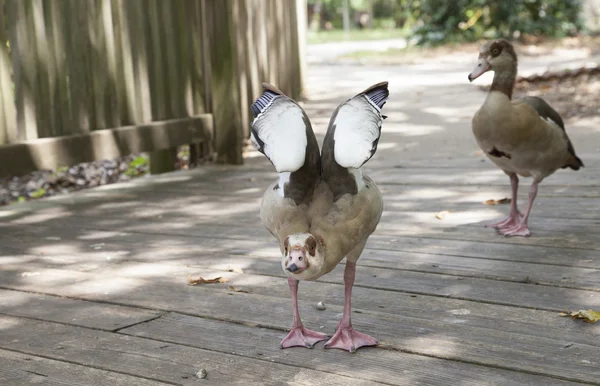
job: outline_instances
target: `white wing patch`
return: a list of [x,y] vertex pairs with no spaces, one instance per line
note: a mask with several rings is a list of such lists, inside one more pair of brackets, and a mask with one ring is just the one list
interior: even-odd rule
[[302,110],[293,102],[282,97],[277,97],[271,104],[256,117],[252,123],[253,132],[251,136],[251,141],[256,149],[263,152],[271,161],[278,172],[293,172],[298,170],[304,165],[307,145],[306,127],[303,118]]
[[359,168],[373,155],[374,149],[374,143],[378,140],[383,120],[379,108],[375,105],[363,94],[350,100],[340,107],[334,123],[336,127],[334,135],[334,139],[335,143],[334,152],[335,161],[341,166],[347,168]]

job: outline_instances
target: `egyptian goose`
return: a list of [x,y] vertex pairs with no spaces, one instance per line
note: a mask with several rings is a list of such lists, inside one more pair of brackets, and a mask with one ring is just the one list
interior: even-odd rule
[[299,280],[315,280],[331,271],[346,257],[344,277],[345,289],[345,302],[343,315],[334,335],[325,344],[325,348],[338,348],[353,352],[360,347],[376,345],[376,339],[352,329],[351,320],[351,293],[355,276],[356,263],[364,248],[367,240],[379,223],[383,206],[381,194],[374,182],[361,172],[361,166],[371,158],[376,151],[383,120],[381,110],[389,94],[387,81],[371,87],[343,103],[333,112],[320,154],[318,144],[307,115],[297,103],[269,84],[263,83],[264,93],[252,105],[254,119],[251,126],[251,143],[269,159],[280,177],[267,188],[262,199],[260,215],[265,226],[279,242],[282,255],[281,260],[282,268],[288,279],[293,305],[293,321],[290,332],[281,342],[281,348],[300,346],[311,348],[317,342],[327,339],[328,335],[306,329],[299,316],[297,295]]
[[[552,174],[559,168],[569,168],[576,170],[585,165],[577,156],[565,129],[563,121],[559,114],[542,99],[538,97],[526,97],[520,100],[512,100],[512,94],[517,72],[517,56],[511,43],[503,39],[499,39],[484,43],[480,49],[478,63],[468,77],[471,82],[487,71],[494,71],[493,82],[484,103],[474,116],[472,122],[472,129],[478,144],[488,157],[510,177],[512,192],[512,198],[509,216],[503,220],[486,226],[496,228],[499,233],[508,236],[529,236],[528,220],[538,189],[538,184],[546,177]],[[534,178],[530,189],[528,206],[524,215],[517,209],[518,176]]]

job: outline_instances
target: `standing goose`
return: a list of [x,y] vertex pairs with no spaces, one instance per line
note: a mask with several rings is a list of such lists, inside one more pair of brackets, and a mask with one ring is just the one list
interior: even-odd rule
[[[468,76],[470,82],[490,70],[494,71],[493,83],[484,103],[474,116],[472,122],[472,129],[478,144],[488,157],[510,177],[512,192],[512,198],[509,216],[500,222],[487,225],[496,228],[500,234],[507,236],[529,236],[528,220],[540,181],[560,168],[569,168],[576,170],[585,165],[577,156],[570,140],[566,133],[563,121],[559,114],[540,97],[526,97],[520,100],[512,100],[512,94],[517,72],[517,56],[511,43],[502,38],[485,43],[480,49],[478,64]],[[518,175],[534,178],[530,189],[528,206],[524,215],[517,208]]]
[[356,265],[368,238],[374,231],[380,220],[383,206],[381,194],[371,179],[362,173],[361,166],[375,154],[383,120],[380,110],[389,96],[387,81],[371,87],[340,105],[333,113],[320,155],[318,144],[307,115],[297,103],[269,84],[263,83],[264,92],[251,107],[255,118],[251,126],[251,140],[254,146],[270,160],[279,174],[279,179],[271,184],[264,193],[260,212],[262,223],[280,243],[282,269],[288,278],[293,304],[293,322],[289,333],[281,342],[281,348],[300,346],[312,348],[315,343],[327,339],[326,334],[305,329],[299,316],[297,294],[299,280],[314,280],[331,271],[346,257],[344,277],[345,289],[345,303],[343,316],[333,336],[325,344],[325,348],[338,348],[353,352],[358,348],[377,344],[376,339],[352,329],[351,320],[351,293],[354,281]]

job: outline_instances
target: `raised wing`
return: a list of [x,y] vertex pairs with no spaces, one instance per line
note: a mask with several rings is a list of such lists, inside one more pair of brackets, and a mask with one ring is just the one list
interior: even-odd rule
[[372,86],[340,105],[333,113],[323,145],[322,156],[322,175],[334,192],[336,198],[346,193],[356,194],[363,184],[362,175],[359,169],[365,163],[375,154],[380,137],[383,120],[385,116],[381,114],[381,109],[389,97],[388,82],[382,82]]
[[280,176],[280,182],[275,188],[281,189],[282,195],[293,199],[298,203],[306,200],[312,192],[320,174],[320,155],[317,141],[306,113],[296,102],[286,96],[274,86],[263,83],[264,93],[252,104],[251,108],[255,118],[251,125],[251,141],[256,149],[265,155],[275,167]]

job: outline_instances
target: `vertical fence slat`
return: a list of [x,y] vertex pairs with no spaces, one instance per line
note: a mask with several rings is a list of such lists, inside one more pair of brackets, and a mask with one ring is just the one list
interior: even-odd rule
[[107,54],[106,47],[106,36],[102,32],[102,0],[88,0],[89,3],[87,9],[87,27],[86,36],[89,43],[89,55],[90,59],[89,76],[91,88],[87,91],[93,95],[92,99],[94,115],[91,122],[91,129],[101,129],[106,128],[106,118],[105,95],[106,85],[109,81],[108,76]]
[[115,32],[113,14],[113,2],[110,0],[102,0],[102,32],[105,36],[107,68],[107,74],[109,81],[106,86],[107,87],[106,98],[106,123],[109,128],[120,126],[122,121],[121,116],[121,112],[122,106],[121,102],[123,93],[122,89],[123,85],[120,81],[120,65],[117,52],[118,48],[116,44]]
[[199,114],[208,111],[204,89],[204,84],[206,80],[206,69],[204,65],[204,54],[203,49],[205,45],[205,39],[204,28],[202,24],[202,13],[201,2],[192,2],[193,6],[187,13],[189,19],[190,29],[189,49],[191,53],[190,58],[190,80],[192,87],[193,109],[193,114]]
[[37,138],[37,132],[35,110],[35,97],[34,93],[35,77],[35,44],[31,45],[34,34],[33,22],[31,15],[31,3],[17,0],[8,0],[10,13],[8,18],[13,21],[9,29],[12,54],[11,56],[13,64],[13,79],[15,87],[16,121],[17,119],[17,140],[24,140]]
[[162,0],[148,0],[147,5],[147,12],[148,18],[147,31],[149,66],[149,72],[151,91],[152,116],[155,121],[166,119],[166,106],[168,102],[168,96],[165,89],[164,62],[164,57],[161,45],[161,36],[160,32],[161,20],[159,17],[160,11],[159,2]]
[[[7,27],[4,21],[7,13],[9,15],[8,7],[14,6],[14,4],[1,2],[0,5],[0,145],[17,141],[17,125],[14,92],[13,90],[14,86],[12,79],[12,64],[7,43],[9,38]],[[5,13],[5,7],[7,8]]]
[[297,99],[303,94],[306,70],[306,60],[305,62],[306,55],[307,33],[307,0],[296,0],[296,6],[295,25],[292,27],[295,41],[295,51],[296,73],[295,75],[298,89],[296,97]]
[[126,0],[124,3],[125,18],[128,26],[128,40],[129,46],[128,51],[131,55],[131,64],[133,72],[134,84],[135,91],[134,92],[135,99],[129,100],[136,105],[135,109],[137,114],[136,123],[145,123],[151,121],[151,113],[150,90],[148,76],[148,64],[144,24],[146,16],[143,11],[146,3],[145,0]]
[[241,152],[242,148],[242,137],[241,120],[237,106],[239,102],[239,91],[236,86],[236,69],[235,46],[231,32],[233,28],[232,12],[233,3],[229,1],[204,1],[208,36],[208,43],[211,73],[211,102],[215,133],[215,149],[218,155],[218,162],[236,164],[241,164],[243,160]]
[[46,25],[49,59],[48,78],[52,102],[51,106],[52,114],[51,119],[55,135],[62,135],[71,133],[73,123],[70,119],[69,105],[68,82],[65,69],[66,63],[66,58],[65,43],[66,35],[61,16],[62,8],[59,2],[46,2],[44,4],[44,12]]
[[125,0],[114,0],[113,5],[113,16],[115,28],[115,40],[117,56],[117,68],[118,72],[117,83],[121,85],[118,91],[121,96],[119,102],[122,109],[121,124],[127,125],[141,123],[140,113],[137,107],[136,96],[136,92],[131,45],[128,21],[125,11]]

